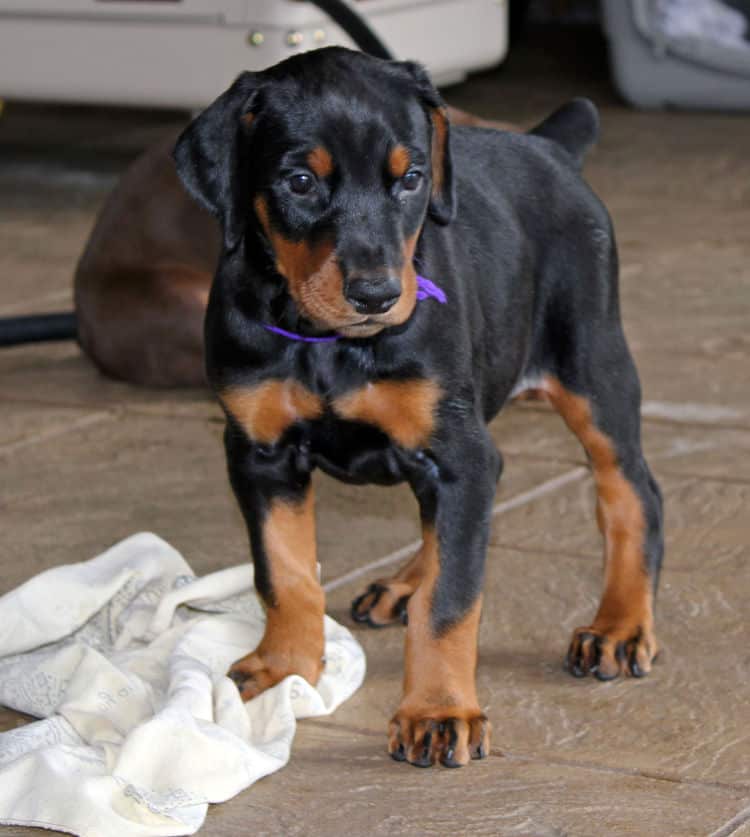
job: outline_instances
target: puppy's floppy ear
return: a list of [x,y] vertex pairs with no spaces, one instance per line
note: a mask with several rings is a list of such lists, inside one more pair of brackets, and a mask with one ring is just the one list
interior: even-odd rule
[[429,213],[434,220],[443,225],[448,224],[455,216],[455,196],[450,145],[450,125],[445,104],[432,82],[424,67],[414,62],[403,62],[402,66],[406,68],[416,85],[417,95],[431,123],[431,167],[432,191],[429,207]]
[[199,115],[180,135],[173,152],[177,172],[183,184],[195,200],[221,221],[224,237],[224,245],[227,250],[235,249],[242,236],[247,207],[243,208],[246,198],[242,195],[247,188],[245,166],[240,153],[240,143],[249,131],[253,118],[252,107],[258,92],[258,78],[256,74],[245,72],[238,77],[233,84]]

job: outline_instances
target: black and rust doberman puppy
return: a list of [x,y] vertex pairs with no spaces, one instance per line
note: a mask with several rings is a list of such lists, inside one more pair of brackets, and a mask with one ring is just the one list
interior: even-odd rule
[[449,126],[442,103],[423,69],[413,63],[389,63],[337,47],[293,57],[262,73],[244,74],[185,130],[174,151],[178,172],[191,193],[222,222],[223,248],[209,300],[206,329],[207,375],[227,415],[225,442],[231,482],[249,529],[258,591],[267,605],[267,627],[259,647],[233,665],[230,673],[247,700],[294,672],[315,684],[322,669],[324,596],[317,579],[311,472],[317,467],[344,481],[410,484],[420,504],[424,545],[404,569],[369,590],[353,604],[355,618],[381,625],[408,613],[404,697],[390,725],[389,749],[395,760],[460,766],[489,752],[489,725],[475,692],[478,623],[492,503],[502,462],[485,425],[514,393],[531,388],[551,402],[580,440],[590,459],[598,491],[597,519],[606,543],[605,590],[593,622],[573,632],[567,664],[574,675],[645,675],[656,652],[652,607],[662,554],[661,495],[641,452],[638,377],[622,332],[618,300],[616,247],[608,214],[578,174],[583,154],[597,135],[594,105],[577,99],[527,135]]

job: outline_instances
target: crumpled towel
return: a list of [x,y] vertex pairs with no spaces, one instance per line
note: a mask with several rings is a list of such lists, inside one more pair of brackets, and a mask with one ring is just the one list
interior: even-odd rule
[[0,734],[0,823],[47,827],[87,837],[130,837],[134,835],[187,835],[200,829],[210,803],[227,800],[288,761],[297,718],[329,714],[359,687],[366,671],[364,653],[348,630],[326,616],[326,665],[316,689],[299,676],[291,676],[245,705],[225,673],[231,663],[254,647],[262,636],[266,616],[253,590],[252,568],[247,564],[197,578],[179,553],[154,534],[140,533],[125,540],[91,561],[50,569],[0,598],[0,704],[44,719]]

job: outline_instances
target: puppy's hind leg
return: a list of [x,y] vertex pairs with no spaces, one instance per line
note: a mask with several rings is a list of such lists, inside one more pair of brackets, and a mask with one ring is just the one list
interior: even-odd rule
[[597,370],[580,371],[566,382],[551,376],[544,378],[541,389],[583,445],[591,465],[597,489],[597,522],[604,539],[604,589],[599,608],[591,624],[575,629],[567,655],[567,667],[574,676],[594,675],[603,681],[625,674],[640,677],[648,673],[657,651],[653,622],[653,606],[663,554],[662,509],[661,494],[642,453],[640,438],[640,388],[635,368],[621,333],[616,330],[606,335],[606,345],[591,353],[601,365]]
[[408,600],[418,587],[426,571],[429,550],[427,545],[429,538],[429,532],[423,532],[423,543],[415,555],[393,576],[380,578],[371,584],[363,593],[353,600],[351,607],[351,615],[354,620],[376,628],[395,623],[408,624],[407,609]]

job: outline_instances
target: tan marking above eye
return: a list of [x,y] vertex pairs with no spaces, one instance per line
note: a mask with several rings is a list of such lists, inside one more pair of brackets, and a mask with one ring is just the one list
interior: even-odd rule
[[366,423],[376,426],[404,448],[416,448],[427,444],[434,429],[436,407],[443,392],[436,382],[428,379],[400,381],[382,381],[367,384],[334,400],[332,409],[342,418]]
[[286,430],[298,420],[311,420],[321,417],[323,410],[323,400],[295,380],[268,380],[252,388],[236,387],[228,388],[219,394],[219,398],[226,410],[243,429],[252,440],[265,444],[272,444],[278,441]]
[[317,177],[322,179],[328,177],[333,171],[334,166],[332,157],[329,151],[321,146],[316,146],[307,156],[307,162],[310,169],[315,173]]
[[389,171],[394,179],[399,179],[403,177],[408,170],[411,161],[409,151],[405,146],[398,144],[389,152],[388,165]]

